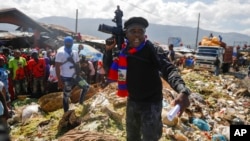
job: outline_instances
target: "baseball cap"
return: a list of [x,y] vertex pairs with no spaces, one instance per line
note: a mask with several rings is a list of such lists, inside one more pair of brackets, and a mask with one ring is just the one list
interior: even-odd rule
[[132,17],[128,19],[124,24],[124,28],[126,29],[131,26],[134,25],[140,25],[144,27],[145,28],[149,27],[148,26],[148,22],[145,18],[141,17]]

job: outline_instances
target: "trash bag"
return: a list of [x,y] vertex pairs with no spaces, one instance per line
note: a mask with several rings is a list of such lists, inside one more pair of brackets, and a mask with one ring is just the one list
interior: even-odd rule
[[191,122],[201,130],[204,131],[210,131],[211,130],[209,124],[205,121],[201,119],[197,118],[193,118],[192,117]]

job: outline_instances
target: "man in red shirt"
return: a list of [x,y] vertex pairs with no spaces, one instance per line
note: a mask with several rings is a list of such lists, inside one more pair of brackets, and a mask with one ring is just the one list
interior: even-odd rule
[[[38,53],[37,51],[33,51],[31,55],[31,59],[28,61],[28,65],[27,65],[29,73],[29,78],[32,78],[29,80],[33,83],[30,84],[33,84],[32,89],[32,96],[36,98],[39,98],[41,96],[45,93],[45,82],[46,66],[44,58],[39,58]],[[38,93],[38,84],[40,87],[41,93]]]

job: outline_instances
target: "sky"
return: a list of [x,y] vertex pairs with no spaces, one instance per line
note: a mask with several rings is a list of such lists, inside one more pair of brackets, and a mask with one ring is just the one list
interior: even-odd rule
[[146,18],[150,23],[166,25],[172,25],[193,27],[197,28],[199,13],[200,15],[200,20],[199,27],[203,29],[221,32],[235,32],[245,34],[250,36],[250,0],[199,0],[201,1],[193,0],[0,0],[0,9],[5,8],[16,8],[35,20],[40,18],[52,16],[63,16],[65,17],[76,18],[76,9],[78,9],[78,18],[103,18],[111,20],[114,16],[114,12],[118,4],[124,15],[121,19],[125,20],[133,16],[141,16]]

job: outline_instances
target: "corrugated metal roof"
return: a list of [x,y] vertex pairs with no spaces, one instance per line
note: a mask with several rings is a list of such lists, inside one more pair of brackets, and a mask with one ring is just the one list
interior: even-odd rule
[[56,30],[69,34],[74,34],[74,31],[71,30],[65,27],[58,25],[52,24],[40,23],[41,25],[51,30]]
[[7,40],[20,37],[29,37],[33,36],[33,33],[25,32],[0,32],[0,39],[9,39]]
[[39,29],[37,30],[47,32],[51,33],[51,31],[34,20],[17,9],[15,8],[6,8],[4,9],[0,9],[0,23],[8,23],[23,27],[30,27],[34,29]]

